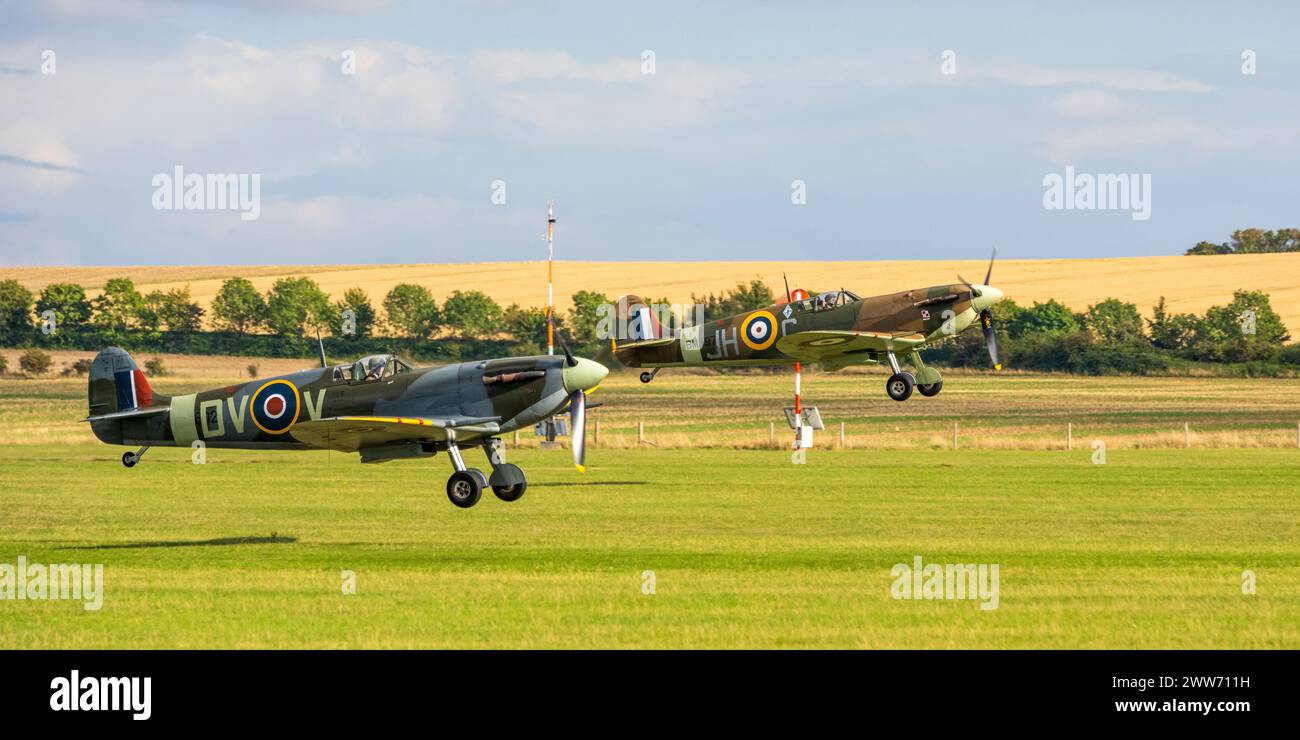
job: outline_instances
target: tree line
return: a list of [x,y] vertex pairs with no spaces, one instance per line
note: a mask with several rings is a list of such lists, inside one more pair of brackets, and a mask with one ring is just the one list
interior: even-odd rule
[[[481,291],[454,291],[440,305],[426,286],[405,283],[394,286],[376,306],[364,290],[354,286],[335,301],[311,277],[281,277],[263,294],[245,277],[225,279],[207,311],[194,300],[188,287],[142,294],[127,276],[107,280],[100,295],[90,299],[84,287],[71,282],[51,283],[34,295],[14,279],[0,281],[0,338],[6,346],[93,349],[114,344],[130,349],[186,353],[273,356],[312,355],[317,332],[327,339],[327,347],[346,355],[388,348],[421,359],[448,359],[492,353],[530,354],[544,351],[547,339],[546,309],[513,304],[504,307]],[[599,306],[612,302],[606,295],[581,290],[573,296],[573,309],[555,317],[556,332],[580,349],[595,348]]]
[[[364,290],[353,287],[335,301],[311,277],[281,277],[263,294],[245,277],[225,279],[208,312],[192,299],[189,287],[141,294],[129,277],[109,279],[100,295],[89,299],[82,285],[54,282],[34,295],[15,280],[0,280],[0,332],[5,346],[94,350],[113,344],[138,351],[283,357],[312,356],[319,330],[332,357],[347,358],[379,350],[399,352],[418,360],[454,360],[499,355],[544,353],[547,339],[546,310],[514,303],[504,307],[480,291],[454,291],[440,304],[425,286],[407,283],[394,286],[376,306]],[[1009,299],[994,307],[1000,349],[1007,367],[1081,373],[1160,373],[1185,363],[1229,363],[1240,372],[1260,374],[1294,373],[1300,364],[1300,345],[1285,345],[1291,338],[1265,292],[1240,290],[1227,305],[1211,307],[1202,315],[1172,312],[1163,297],[1144,319],[1135,304],[1109,298],[1076,313],[1055,299],[1023,307]],[[578,353],[593,356],[608,342],[597,337],[597,326],[612,298],[592,290],[574,293],[570,310],[555,316],[556,332]],[[773,304],[777,298],[769,286],[756,279],[729,290],[690,298],[710,321]],[[987,367],[989,362],[979,330],[969,330],[929,350],[926,357],[942,365]]]
[[[1071,372],[1081,374],[1157,374],[1194,363],[1231,364],[1233,373],[1256,375],[1280,375],[1300,372],[1300,345],[1286,345],[1290,337],[1279,315],[1272,309],[1268,295],[1261,291],[1237,290],[1229,303],[1209,308],[1201,315],[1171,311],[1162,296],[1153,308],[1151,318],[1144,318],[1135,304],[1111,298],[1089,306],[1085,311],[1075,312],[1054,299],[1024,308],[1008,298],[993,307],[999,348],[1006,366],[1020,369]],[[987,368],[989,362],[980,331],[967,331],[935,349],[935,360],[951,365]]]
[[1274,231],[1251,228],[1234,231],[1229,242],[1217,243],[1202,241],[1185,251],[1187,255],[1269,253],[1300,252],[1300,229],[1292,228],[1285,228]]

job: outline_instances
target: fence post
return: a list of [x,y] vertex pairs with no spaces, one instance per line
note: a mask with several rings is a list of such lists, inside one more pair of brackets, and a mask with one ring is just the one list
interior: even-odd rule
[[1067,445],[1066,447],[1067,451],[1072,449],[1072,422],[1067,422]]
[[769,444],[775,444],[774,426],[774,422],[769,422]]
[[1185,448],[1190,448],[1190,427],[1189,422],[1185,421],[1184,426]]
[[954,420],[953,424],[952,439],[952,449],[955,450],[958,448],[958,421]]
[[644,443],[644,421],[638,421],[637,426],[637,438],[638,444]]
[[513,444],[517,446],[519,442],[519,431],[515,430],[513,434]]
[[842,450],[845,446],[845,422],[841,421],[839,431],[839,445]]

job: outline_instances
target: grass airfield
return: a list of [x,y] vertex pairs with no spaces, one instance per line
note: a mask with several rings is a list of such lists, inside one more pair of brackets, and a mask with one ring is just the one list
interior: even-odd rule
[[[637,647],[1048,648],[1300,648],[1300,455],[1291,418],[1299,414],[1294,381],[949,375],[943,395],[896,404],[883,398],[883,375],[864,373],[807,376],[804,391],[833,424],[844,418],[851,431],[841,450],[829,429],[801,467],[765,440],[790,380],[782,376],[724,377],[665,373],[646,387],[621,374],[600,390],[602,434],[584,477],[571,468],[566,450],[511,449],[511,459],[529,472],[530,491],[515,505],[488,496],[474,509],[458,510],[445,500],[446,458],[362,466],[349,454],[209,451],[207,465],[191,465],[189,450],[155,448],[131,471],[117,462],[122,449],[97,445],[72,420],[84,413],[84,381],[9,381],[0,390],[0,563],[103,563],[106,583],[103,609],[88,612],[76,601],[0,601],[0,648]],[[1000,606],[984,612],[977,601],[894,600],[890,569],[919,555],[928,563],[999,563]],[[154,382],[164,394],[223,382],[180,376]],[[1053,435],[1065,418],[1078,419],[1074,450]],[[1106,465],[1093,465],[1092,438],[1109,440]],[[641,417],[654,444],[636,444],[631,425]],[[1182,417],[1204,430],[1183,450]],[[964,432],[955,451],[945,433],[956,418]],[[356,595],[342,594],[343,570],[356,573]],[[1241,593],[1245,570],[1256,573],[1257,593]],[[644,571],[654,572],[655,594],[643,594]]]

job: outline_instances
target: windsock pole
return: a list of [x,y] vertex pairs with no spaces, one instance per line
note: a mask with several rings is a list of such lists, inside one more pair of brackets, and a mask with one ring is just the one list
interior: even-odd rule
[[553,201],[548,206],[547,231],[548,253],[548,277],[547,328],[548,339],[547,354],[554,355],[553,288],[553,236],[555,220],[553,213]]

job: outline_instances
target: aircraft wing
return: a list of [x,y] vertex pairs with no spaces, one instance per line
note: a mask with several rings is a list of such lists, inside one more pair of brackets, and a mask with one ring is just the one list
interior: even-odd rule
[[498,433],[501,417],[472,418],[464,417],[434,419],[414,417],[342,416],[297,423],[290,431],[291,436],[304,443],[324,448],[351,452],[395,442],[414,441],[445,441],[448,437],[448,430],[454,428],[458,433],[493,434]]
[[678,342],[678,338],[674,337],[667,337],[663,338],[638,340],[626,342],[622,345],[614,344],[613,347],[614,351],[635,349],[647,347],[664,346],[674,345]]
[[847,355],[886,351],[905,352],[925,342],[925,337],[918,333],[897,333],[858,331],[841,331],[819,330],[792,333],[778,340],[775,347],[783,353],[807,362],[825,362]]

